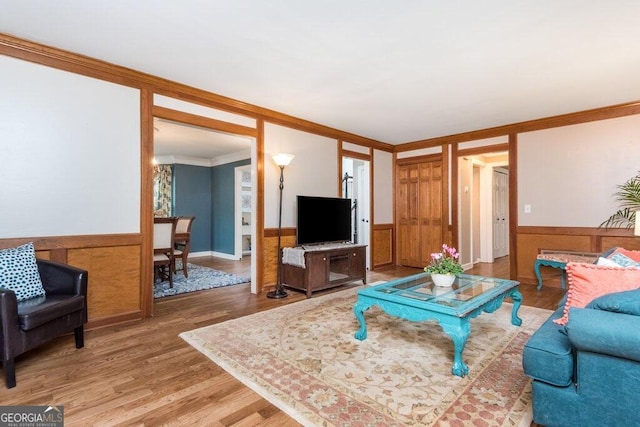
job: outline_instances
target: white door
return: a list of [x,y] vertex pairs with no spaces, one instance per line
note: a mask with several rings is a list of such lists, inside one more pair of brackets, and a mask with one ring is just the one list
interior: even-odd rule
[[509,222],[508,211],[508,171],[503,169],[494,168],[493,173],[493,253],[494,259],[509,255],[509,234],[508,226]]
[[370,212],[370,161],[343,157],[343,170],[345,174],[342,183],[342,197],[346,197],[352,200],[352,206],[354,206],[352,213],[352,230],[353,234],[352,239],[355,243],[367,245],[366,250],[366,268],[370,269],[370,235],[371,229]]
[[355,186],[357,190],[358,206],[358,243],[367,245],[366,250],[366,268],[370,269],[370,245],[370,231],[371,227],[370,218],[369,175],[369,162],[367,161],[358,160],[354,162],[355,174],[357,181]]

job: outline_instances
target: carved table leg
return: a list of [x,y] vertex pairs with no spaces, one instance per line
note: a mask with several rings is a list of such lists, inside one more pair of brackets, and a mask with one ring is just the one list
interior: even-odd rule
[[469,371],[468,366],[463,362],[462,355],[468,337],[470,333],[470,325],[468,319],[460,319],[462,323],[458,326],[441,323],[441,326],[444,332],[451,337],[454,345],[454,359],[452,367],[452,374],[461,377],[463,377],[467,375]]
[[518,326],[522,325],[522,319],[518,315],[518,311],[521,305],[522,301],[522,295],[519,291],[517,287],[510,292],[510,295],[513,301],[512,312],[512,319],[511,321],[513,325]]
[[540,272],[540,268],[541,264],[540,260],[537,260],[534,266],[535,275],[536,275],[538,283],[537,289],[540,290],[542,287],[542,277]]
[[365,322],[364,312],[370,308],[371,303],[369,303],[358,300],[354,306],[354,313],[359,323],[360,327],[358,331],[354,334],[355,338],[362,341],[366,339],[367,337],[366,320]]

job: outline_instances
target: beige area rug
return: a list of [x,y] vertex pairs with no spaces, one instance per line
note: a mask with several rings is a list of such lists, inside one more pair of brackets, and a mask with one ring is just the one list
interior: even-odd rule
[[350,289],[183,333],[181,337],[245,384],[305,426],[463,426],[467,425],[506,426],[529,425],[531,418],[530,380],[522,373],[521,358],[523,345],[549,315],[550,311],[522,306],[519,312],[524,324],[520,327],[511,325],[511,304],[506,303],[493,314],[484,313],[471,321],[471,332],[462,357],[469,368],[469,376],[462,378],[452,375],[453,343],[434,321],[412,322],[389,316],[376,306],[366,312],[368,338],[362,342],[353,337],[358,325],[352,310],[356,297],[356,290]]

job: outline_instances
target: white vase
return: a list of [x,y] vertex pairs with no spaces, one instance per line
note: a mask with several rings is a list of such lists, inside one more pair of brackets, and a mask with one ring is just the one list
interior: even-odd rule
[[433,282],[436,286],[443,287],[450,287],[454,283],[456,276],[453,274],[441,274],[431,273],[431,278]]

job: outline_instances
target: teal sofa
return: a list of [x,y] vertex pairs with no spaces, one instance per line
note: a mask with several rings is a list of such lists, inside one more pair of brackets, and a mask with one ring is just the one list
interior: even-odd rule
[[546,426],[640,426],[640,289],[606,295],[595,300],[584,308],[570,308],[569,321],[567,326],[556,325],[552,320],[562,316],[564,302],[535,333],[526,344],[523,351],[523,367],[525,374],[532,378],[533,422]]

